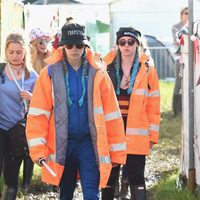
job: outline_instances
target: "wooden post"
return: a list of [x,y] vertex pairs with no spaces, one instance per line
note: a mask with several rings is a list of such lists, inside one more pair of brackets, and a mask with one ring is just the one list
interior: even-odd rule
[[188,174],[188,188],[191,193],[194,193],[195,189],[195,169],[189,169]]

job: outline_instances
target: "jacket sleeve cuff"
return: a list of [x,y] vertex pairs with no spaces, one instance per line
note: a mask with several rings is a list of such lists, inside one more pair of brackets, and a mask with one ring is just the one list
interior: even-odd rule
[[154,143],[155,144],[159,143],[158,142],[158,134],[155,133],[155,132],[151,134],[151,131],[150,134],[150,141]]
[[119,151],[117,152],[111,152],[110,154],[111,158],[111,162],[113,163],[124,164],[126,163],[126,158],[127,156],[126,151]]

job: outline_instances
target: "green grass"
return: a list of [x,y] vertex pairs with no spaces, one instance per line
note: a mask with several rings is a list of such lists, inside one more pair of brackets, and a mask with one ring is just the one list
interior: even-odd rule
[[[160,139],[159,143],[155,148],[153,153],[159,152],[161,156],[160,158],[161,162],[165,160],[169,159],[169,157],[174,156],[180,157],[181,149],[181,125],[182,123],[181,116],[174,117],[172,111],[172,99],[173,93],[174,83],[166,82],[162,81],[160,82],[161,102],[161,114],[160,135]],[[178,172],[178,163],[175,164],[177,165],[171,166],[170,170],[162,169],[162,164],[160,164],[161,168],[160,171],[164,170],[163,171],[162,179],[156,185],[151,188],[150,192],[151,200],[200,200],[200,197],[190,193],[188,190],[187,185],[180,190],[177,189],[176,185],[176,181],[179,175]]]
[[161,104],[161,113],[169,112],[172,111],[172,99],[174,84],[175,83],[171,82],[160,81],[160,88]]
[[163,180],[153,188],[154,192],[154,199],[157,200],[200,200],[200,197],[190,193],[186,187],[180,190],[177,189],[176,186],[177,173],[175,174],[170,175]]
[[172,108],[172,100],[174,84],[173,82],[168,82],[160,81],[160,86],[161,104],[161,115],[160,134],[160,139],[166,139],[173,140],[179,143],[180,143],[181,135],[181,116],[174,117],[173,115]]

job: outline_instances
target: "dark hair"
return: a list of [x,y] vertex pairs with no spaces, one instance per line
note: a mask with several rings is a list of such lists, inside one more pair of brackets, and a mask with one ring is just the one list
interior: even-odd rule
[[72,23],[73,19],[74,21],[73,17],[67,17],[66,19],[66,23]]

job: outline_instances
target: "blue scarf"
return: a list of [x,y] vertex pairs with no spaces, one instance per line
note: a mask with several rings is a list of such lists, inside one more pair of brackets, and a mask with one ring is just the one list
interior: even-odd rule
[[[83,68],[82,70],[82,74],[81,81],[83,90],[82,95],[78,102],[79,106],[81,107],[83,104],[84,97],[86,92],[85,83],[85,78],[88,73],[88,62],[87,62],[85,54],[83,54],[82,58],[82,62],[81,67]],[[73,102],[72,101],[70,97],[69,81],[69,75],[67,67],[67,62],[66,64],[66,74],[65,78],[66,88],[67,104],[69,106],[71,106]]]
[[[135,56],[135,59],[133,65],[131,69],[130,81],[130,85],[127,91],[127,94],[131,94],[132,93],[132,89],[135,81],[135,79],[139,70],[139,52],[138,48],[137,48]],[[116,70],[116,78],[117,82],[116,93],[118,95],[120,95],[120,85],[121,81],[120,72],[120,53],[121,52],[117,51],[116,58],[114,61],[115,66]]]

